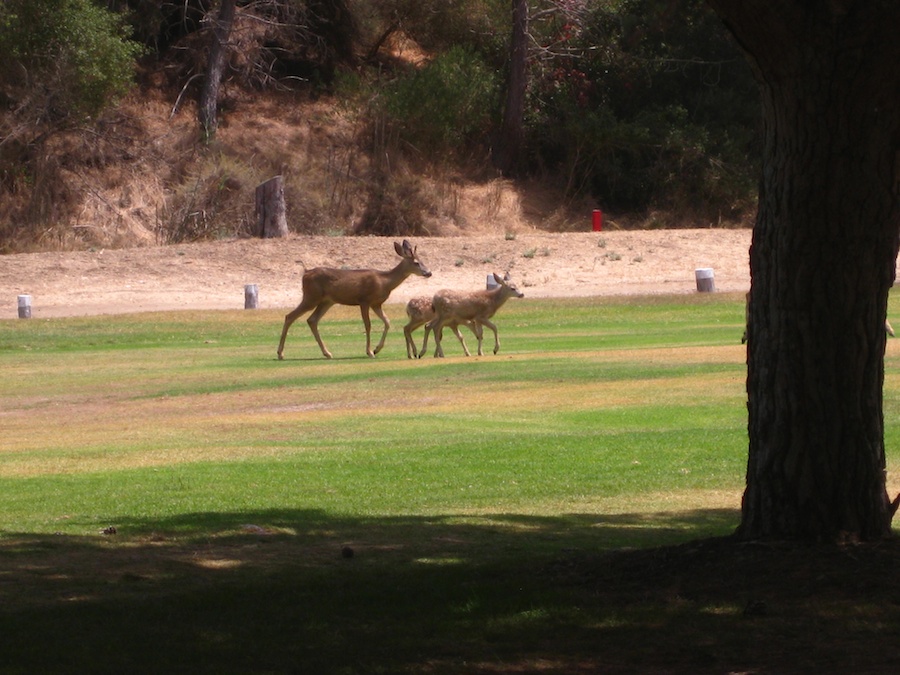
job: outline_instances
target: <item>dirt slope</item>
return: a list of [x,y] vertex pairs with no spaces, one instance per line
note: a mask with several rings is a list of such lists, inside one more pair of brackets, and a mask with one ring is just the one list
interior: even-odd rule
[[[291,308],[300,301],[300,282],[304,266],[369,267],[386,270],[397,262],[391,239],[293,236],[282,240],[239,240],[184,245],[81,252],[40,253],[0,256],[0,318],[17,318],[17,295],[32,295],[32,314],[34,318],[165,310],[244,308],[244,284],[258,284],[260,308]],[[749,230],[696,229],[690,230],[617,231],[554,234],[546,233],[518,234],[509,240],[503,234],[463,237],[412,239],[420,255],[434,274],[430,279],[410,278],[395,291],[390,302],[404,302],[414,295],[429,295],[441,288],[473,289],[483,287],[488,272],[509,273],[528,297],[555,297],[681,293],[696,292],[695,268],[713,267],[717,291],[743,292],[749,288],[748,252],[751,234]]]

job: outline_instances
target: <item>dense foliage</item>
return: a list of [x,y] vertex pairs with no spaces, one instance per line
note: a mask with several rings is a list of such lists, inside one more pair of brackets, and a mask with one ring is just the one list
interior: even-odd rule
[[[715,16],[701,0],[529,0],[528,55],[522,147],[514,176],[541,180],[568,200],[589,199],[611,212],[658,215],[661,224],[671,224],[664,214],[676,214],[682,222],[742,221],[755,207],[758,99],[749,69]],[[391,172],[409,161],[483,173],[498,142],[505,102],[511,28],[510,0],[258,0],[239,3],[226,84],[247,92],[288,91],[299,97],[329,95],[351,100],[359,127],[382,131],[365,135],[362,149],[372,157],[371,196],[381,204],[393,189],[410,206],[405,214],[388,213],[358,222],[357,230],[381,232],[384,222],[416,232],[422,220],[411,211],[429,208],[428,201],[402,197],[422,191],[411,182],[398,192]],[[59,150],[45,144],[50,134],[101,116],[130,85],[140,59],[141,87],[159,89],[172,101],[195,95],[204,76],[208,28],[217,4],[211,0],[8,0],[0,8],[0,188],[8,194],[28,195],[24,206],[0,208],[0,238],[7,238],[12,224],[64,218],[57,192],[31,193],[35,184],[62,185],[47,159]],[[396,47],[412,44],[419,58],[407,59]]]
[[[699,0],[665,1],[656,0],[592,1],[532,2],[530,14],[525,164],[518,173],[562,182],[569,197],[587,194],[612,210],[644,211],[651,209],[725,219],[738,218],[754,205],[758,96],[749,68],[714,14]],[[493,123],[481,126],[481,135],[467,134],[467,149],[490,144],[503,106],[500,95],[489,110],[485,98],[471,95],[484,82],[479,78],[447,78],[440,93],[442,102],[435,114],[425,102],[434,100],[434,80],[417,71],[394,73],[393,91],[402,91],[405,101],[419,101],[419,105],[386,107],[414,147],[441,152],[458,127],[450,112]],[[504,84],[510,26],[507,0],[493,0],[470,9],[471,29],[456,36],[467,45],[470,72],[492,72],[499,88]],[[415,14],[401,25],[422,45],[436,44],[434,24]]]
[[382,111],[388,116],[401,124],[400,132],[416,145],[429,150],[447,151],[468,144],[478,144],[490,131],[493,111],[499,106],[501,81],[496,71],[491,70],[477,54],[465,47],[454,46],[407,76],[395,79],[383,93]]
[[0,84],[5,100],[19,112],[24,106],[37,119],[44,122],[58,122],[61,118],[89,116],[98,112],[113,99],[127,90],[134,72],[134,62],[141,52],[140,47],[128,38],[128,30],[117,16],[86,0],[7,0],[0,8]]
[[747,207],[754,185],[754,147],[759,109],[755,86],[746,63],[728,39],[715,16],[698,0],[681,2],[673,13],[673,3],[653,0],[627,0],[614,8],[597,6],[577,24],[560,13],[548,24],[545,42],[553,56],[535,63],[529,110],[532,155],[544,165],[561,168],[574,188],[587,190],[599,200],[616,209],[644,209],[650,207],[679,212],[714,212],[731,217]]

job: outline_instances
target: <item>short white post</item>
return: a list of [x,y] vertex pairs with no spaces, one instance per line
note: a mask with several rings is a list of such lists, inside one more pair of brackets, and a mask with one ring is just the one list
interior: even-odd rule
[[495,288],[499,285],[496,281],[494,277],[493,273],[487,275],[486,280],[486,289],[491,290]]
[[695,270],[696,287],[699,292],[715,292],[715,285],[714,272],[712,268],[699,268]]
[[245,298],[245,302],[244,309],[256,309],[258,306],[258,288],[257,284],[246,284],[244,288]]
[[18,295],[17,299],[18,307],[18,318],[23,319],[31,318],[32,315],[31,304],[32,299],[30,295]]

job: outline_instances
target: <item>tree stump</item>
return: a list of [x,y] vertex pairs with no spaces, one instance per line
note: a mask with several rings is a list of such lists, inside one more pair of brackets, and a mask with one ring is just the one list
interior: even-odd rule
[[257,221],[257,235],[263,238],[285,237],[288,233],[284,195],[284,185],[282,176],[276,176],[257,186],[255,194]]

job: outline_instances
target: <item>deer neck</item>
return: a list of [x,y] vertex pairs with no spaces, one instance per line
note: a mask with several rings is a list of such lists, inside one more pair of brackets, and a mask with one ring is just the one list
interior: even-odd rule
[[387,291],[392,291],[398,287],[406,278],[412,274],[412,268],[405,260],[400,263],[389,271],[380,273]]
[[487,291],[490,305],[495,310],[499,308],[508,299],[509,295],[504,292],[506,290],[502,287],[498,287]]

